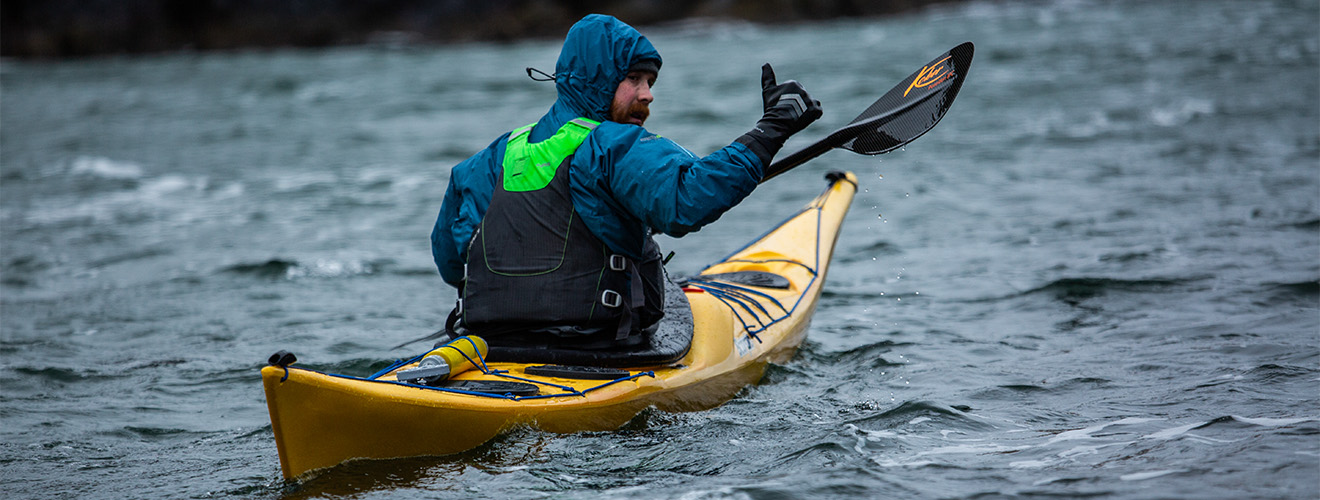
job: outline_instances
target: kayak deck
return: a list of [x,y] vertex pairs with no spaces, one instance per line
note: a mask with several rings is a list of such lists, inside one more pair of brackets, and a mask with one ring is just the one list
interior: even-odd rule
[[455,383],[513,382],[535,386],[536,394],[520,395],[505,391],[423,386],[398,382],[396,372],[416,366],[419,357],[398,363],[367,378],[325,373],[293,366],[266,366],[261,373],[284,478],[290,479],[355,458],[387,458],[458,453],[473,448],[514,426],[529,425],[554,433],[615,430],[648,406],[670,412],[706,410],[722,404],[762,377],[766,364],[787,362],[802,342],[820,294],[839,229],[856,190],[856,176],[832,173],[829,188],[795,215],[687,281],[684,290],[695,322],[690,348],[678,361],[658,366],[631,366],[606,380],[577,378],[571,373],[533,373],[540,364],[476,361],[477,369],[456,374],[449,379]]

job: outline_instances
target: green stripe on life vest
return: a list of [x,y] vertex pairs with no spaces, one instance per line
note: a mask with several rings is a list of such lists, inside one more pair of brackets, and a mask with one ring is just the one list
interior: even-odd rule
[[515,192],[537,191],[548,186],[560,165],[577,150],[587,136],[600,123],[586,118],[578,118],[565,123],[552,137],[530,145],[527,140],[534,123],[515,130],[508,140],[503,161],[503,187],[506,191]]

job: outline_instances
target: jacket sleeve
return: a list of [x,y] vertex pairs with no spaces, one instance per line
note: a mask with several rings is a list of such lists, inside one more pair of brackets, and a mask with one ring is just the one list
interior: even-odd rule
[[483,150],[455,166],[451,171],[447,190],[431,235],[431,243],[433,259],[444,281],[452,286],[459,287],[463,280],[465,259],[464,250],[480,223],[488,206],[501,170],[497,160],[502,157],[507,133]]
[[736,142],[704,157],[698,157],[669,139],[652,134],[639,127],[607,122],[598,127],[589,138],[596,161],[583,169],[593,170],[612,202],[628,214],[655,230],[674,237],[682,236],[715,221],[725,212],[740,202],[758,186],[764,168],[759,158],[744,145]]

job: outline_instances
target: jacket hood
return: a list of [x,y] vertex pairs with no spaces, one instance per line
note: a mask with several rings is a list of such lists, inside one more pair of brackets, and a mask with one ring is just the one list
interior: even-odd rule
[[608,15],[590,14],[574,24],[569,30],[556,65],[555,79],[558,96],[556,103],[540,122],[531,140],[538,140],[538,135],[549,136],[570,119],[584,117],[605,122],[617,86],[626,77],[629,67],[642,61],[653,61],[657,71],[663,60],[648,39],[626,23]]

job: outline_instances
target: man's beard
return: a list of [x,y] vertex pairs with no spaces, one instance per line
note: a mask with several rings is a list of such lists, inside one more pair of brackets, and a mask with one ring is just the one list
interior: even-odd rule
[[619,108],[612,103],[610,109],[610,120],[613,121],[626,124],[633,123],[631,119],[635,118],[639,119],[644,123],[649,116],[649,104],[641,102],[635,102],[626,108]]

